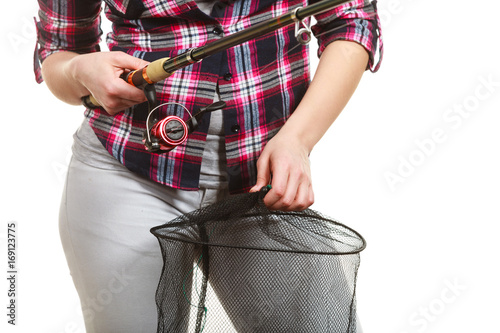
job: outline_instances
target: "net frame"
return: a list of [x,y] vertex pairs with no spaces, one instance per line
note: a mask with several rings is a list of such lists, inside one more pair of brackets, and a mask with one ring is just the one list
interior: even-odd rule
[[[319,262],[327,262],[340,277],[336,280],[337,284],[345,285],[340,292],[328,289],[328,293],[343,299],[341,309],[333,309],[328,316],[334,312],[347,319],[337,320],[340,324],[332,328],[311,329],[316,324],[302,323],[303,329],[291,330],[295,332],[345,332],[352,333],[356,332],[356,284],[360,258],[359,253],[366,248],[366,241],[357,231],[331,218],[311,209],[298,212],[271,211],[264,205],[263,198],[267,190],[256,193],[250,193],[231,196],[225,200],[180,216],[165,224],[152,228],[151,231],[158,239],[163,256],[164,264],[156,296],[158,311],[158,332],[267,332],[290,332],[283,317],[290,316],[292,321],[297,317],[289,309],[274,317],[282,321],[281,326],[276,325],[266,318],[267,314],[249,305],[265,324],[249,324],[252,311],[248,311],[247,318],[239,303],[245,303],[247,298],[255,297],[255,293],[248,292],[237,301],[220,298],[217,291],[222,283],[218,282],[214,283],[213,278],[230,280],[237,276],[236,280],[245,282],[245,278],[234,273],[226,273],[216,266],[223,266],[227,262],[219,260],[229,253],[243,263],[235,265],[240,269],[246,270],[244,258],[259,256],[271,261],[293,263],[299,258],[314,258]],[[223,330],[221,319],[207,321],[207,305],[217,297],[219,311],[225,312],[226,323]],[[266,247],[258,240],[255,244],[240,242],[246,237],[239,234],[261,237],[265,234],[268,238]],[[318,234],[317,229],[318,225],[326,230],[330,227],[334,227],[338,240],[325,238],[325,234]],[[293,274],[289,274],[290,281],[282,280],[282,286],[276,287],[286,295],[286,284],[295,284]],[[280,224],[284,224],[289,229],[297,229],[284,235],[280,229]],[[271,312],[277,312],[275,308],[268,307]],[[317,221],[311,224],[300,221]],[[333,281],[326,274],[325,280]],[[235,281],[234,288],[241,288]],[[219,327],[214,326],[213,322],[219,322]],[[305,234],[307,239],[301,238],[300,234]],[[291,228],[289,221],[295,221]],[[241,228],[236,232],[230,229]],[[312,295],[319,292],[311,290]],[[262,288],[254,285],[255,290]],[[264,283],[273,282],[264,279]],[[265,287],[260,293],[265,294]],[[241,294],[236,290],[235,295]],[[318,270],[318,274],[325,274]]]

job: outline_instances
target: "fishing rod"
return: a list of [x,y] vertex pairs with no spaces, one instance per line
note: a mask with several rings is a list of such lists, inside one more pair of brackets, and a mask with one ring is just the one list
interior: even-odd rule
[[[164,80],[178,70],[200,61],[207,57],[289,25],[295,24],[295,36],[299,43],[306,44],[311,40],[311,30],[309,25],[303,21],[307,18],[319,14],[350,1],[347,0],[324,0],[304,7],[299,7],[290,12],[274,18],[258,23],[247,29],[243,30],[196,48],[192,48],[172,58],[162,58],[154,61],[140,69],[132,71],[122,76],[126,82],[136,87],[143,89],[150,105],[150,110],[156,106],[156,94],[153,84]],[[185,140],[188,132],[192,131],[197,126],[196,121],[200,114],[206,111],[210,112],[216,107],[224,107],[223,102],[208,106],[199,112],[196,117],[191,117],[193,124],[187,126],[182,119],[172,116],[169,127],[163,119],[163,129],[157,129],[158,121],[150,118],[152,111],[148,114],[147,127],[144,140],[146,147],[149,151],[170,150]],[[90,95],[82,98],[83,104],[88,108],[93,109],[101,106],[94,96]],[[159,139],[160,145],[156,144],[154,139]]]

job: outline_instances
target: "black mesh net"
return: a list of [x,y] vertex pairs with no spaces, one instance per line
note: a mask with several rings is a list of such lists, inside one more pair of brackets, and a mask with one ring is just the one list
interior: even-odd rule
[[360,260],[359,253],[365,246],[365,241],[357,232],[311,209],[300,212],[269,211],[262,202],[265,191],[258,193],[234,195],[223,201],[181,216],[150,231],[158,238],[162,250],[164,265],[156,296],[159,317],[158,332],[215,332],[260,332],[264,333],[283,332],[311,333],[320,332],[356,332],[356,305],[355,298],[356,278]]

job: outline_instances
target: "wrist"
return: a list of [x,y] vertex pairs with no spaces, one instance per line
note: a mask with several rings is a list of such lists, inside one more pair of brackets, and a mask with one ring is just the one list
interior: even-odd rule
[[[314,116],[318,113],[323,111],[315,109],[310,106],[306,109],[304,103],[296,109],[288,119],[278,134],[280,134],[287,140],[294,144],[299,145],[309,153],[310,153],[326,131],[330,125],[330,121],[326,121]],[[314,109],[314,113],[310,111]]]
[[84,75],[88,72],[82,67],[83,65],[82,60],[84,61],[86,60],[82,59],[83,55],[76,55],[71,57],[67,63],[64,70],[66,75],[71,82],[73,82],[75,92],[79,99],[84,96],[89,95],[90,93],[85,84],[85,79]]
[[310,134],[305,127],[301,126],[297,126],[289,119],[276,135],[273,140],[277,142],[284,146],[293,147],[294,149],[302,151],[305,155],[309,155],[317,142],[312,138]]
[[59,99],[69,104],[74,105],[81,104],[80,97],[83,96],[80,82],[73,77],[73,59],[79,55],[75,53],[67,51],[61,51],[52,54],[45,59],[42,65],[42,74],[49,90]]

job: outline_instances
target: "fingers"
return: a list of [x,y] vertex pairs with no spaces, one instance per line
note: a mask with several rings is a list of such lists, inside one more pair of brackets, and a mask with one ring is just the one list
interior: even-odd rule
[[142,90],[129,84],[122,79],[121,75],[125,72],[142,68],[148,65],[148,62],[122,52],[98,52],[89,54],[83,55],[75,60],[74,65],[76,69],[76,77],[87,89],[107,112],[112,115],[122,111],[132,106],[147,101]]
[[310,207],[314,202],[314,194],[312,186],[313,185],[309,182],[305,183],[302,183],[297,192],[297,194],[295,200],[296,205],[295,206],[290,208],[290,210],[295,211],[301,211]]
[[108,113],[113,115],[135,105],[146,101],[146,98],[142,90],[129,84],[122,79],[121,75],[125,72],[142,68],[148,65],[148,62],[138,58],[134,57],[122,52],[110,52],[111,59],[110,59],[114,72],[114,79],[106,85],[98,94],[102,100],[98,97],[94,95]]
[[93,94],[96,99],[103,108],[111,115],[117,114],[118,113],[137,104],[145,102],[146,98],[142,90],[127,83],[121,79],[118,79],[113,82],[105,86],[100,90]]
[[272,143],[268,143],[257,163],[257,180],[256,184],[249,192],[256,192],[271,182],[271,189],[264,198],[264,203],[270,210],[295,211],[300,211],[305,209],[312,205],[314,201],[308,156],[301,156],[300,150],[288,150],[279,145]]
[[276,176],[273,176],[271,185],[272,189],[268,192],[264,198],[264,202],[268,208],[272,210],[291,211],[301,211],[312,205],[314,201],[314,196],[310,176],[308,172],[296,166],[291,166],[290,168],[283,170],[275,171]]
[[150,63],[141,59],[127,54],[128,53],[120,52],[110,52],[114,57],[116,65],[121,68],[134,70],[142,68],[148,65]]
[[262,187],[267,186],[270,182],[271,175],[269,163],[269,159],[265,156],[261,156],[257,163],[257,181],[255,185],[250,189],[250,192],[255,192],[259,191]]

